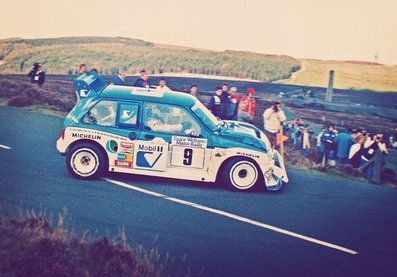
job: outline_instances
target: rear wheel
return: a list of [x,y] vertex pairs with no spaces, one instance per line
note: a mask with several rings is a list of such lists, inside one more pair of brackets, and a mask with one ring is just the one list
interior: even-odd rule
[[67,168],[71,175],[77,178],[82,179],[96,179],[100,178],[105,168],[105,160],[104,156],[98,147],[87,143],[74,145],[68,152],[66,159]]
[[223,178],[224,183],[230,188],[234,190],[249,190],[253,189],[258,182],[259,178],[259,171],[256,165],[253,161],[246,159],[237,158],[233,158],[227,162],[224,168],[224,172],[222,172]]

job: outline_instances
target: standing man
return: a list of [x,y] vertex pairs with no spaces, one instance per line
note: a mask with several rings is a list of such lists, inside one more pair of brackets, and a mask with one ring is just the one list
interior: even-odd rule
[[28,76],[29,76],[32,83],[35,84],[36,84],[41,87],[44,83],[45,79],[45,74],[43,70],[42,69],[42,65],[39,63],[34,63],[34,64],[31,71],[29,72]]
[[282,127],[282,123],[286,120],[286,117],[284,112],[282,109],[281,103],[276,101],[272,104],[270,108],[266,109],[263,114],[264,122],[264,127],[266,135],[268,136],[271,143],[274,144],[276,143],[276,137]]
[[125,85],[125,82],[126,74],[125,70],[119,70],[118,74],[112,78],[112,82],[111,83],[115,85],[121,85],[121,86]]
[[242,96],[240,99],[238,109],[237,120],[239,121],[248,122],[252,122],[253,119],[255,114],[255,110],[256,102],[254,97],[255,91],[253,88],[248,88],[246,91],[246,95]]
[[221,115],[222,115],[221,119],[228,119],[227,117],[229,106],[229,89],[227,84],[225,83],[223,83],[221,89],[222,89],[221,102],[221,110],[222,108]]
[[[362,154],[361,159],[361,167],[367,166],[364,169],[365,176],[368,182],[380,183],[380,176],[382,171],[383,163],[383,155],[388,154],[388,151],[386,145],[383,140],[383,132],[377,132],[373,137],[369,139],[364,143],[364,147],[361,153]],[[377,158],[377,155],[380,155],[380,158]]]
[[330,126],[329,124],[328,130],[325,132],[324,133],[321,138],[321,142],[324,143],[324,155],[322,159],[322,164],[323,166],[328,163],[329,158],[330,159],[332,160],[332,155],[329,155],[334,151],[335,147],[335,144],[336,132],[335,128],[333,124],[331,124]]
[[215,95],[212,96],[209,103],[208,108],[212,113],[212,114],[221,119],[222,119],[222,104],[221,100],[222,94],[222,87],[216,87],[215,90]]
[[197,85],[193,84],[192,86],[191,84],[190,90],[190,94],[195,97],[201,102],[202,102],[202,100],[200,94],[198,93],[198,89]]
[[232,120],[237,120],[237,114],[239,101],[239,97],[237,95],[237,88],[235,87],[231,87],[229,93],[228,100],[229,102],[227,115],[227,119]]
[[150,88],[150,82],[148,80],[149,77],[147,72],[143,69],[140,73],[140,77],[134,84],[135,87],[139,87]]
[[79,69],[79,74],[81,75],[87,72],[87,68],[86,64],[80,64]]
[[159,84],[156,88],[157,90],[164,91],[171,91],[171,89],[166,85],[166,81],[165,78],[161,78],[159,82]]
[[343,165],[343,164],[347,164],[349,161],[349,155],[350,149],[354,142],[353,143],[353,138],[351,134],[346,130],[342,129],[338,134],[335,139],[335,144],[336,142],[337,149],[336,153],[337,163]]

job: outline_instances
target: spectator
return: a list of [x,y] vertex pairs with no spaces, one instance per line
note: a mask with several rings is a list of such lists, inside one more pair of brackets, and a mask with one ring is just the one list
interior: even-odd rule
[[34,63],[33,67],[32,65],[32,69],[29,73],[28,76],[29,76],[32,83],[35,84],[36,84],[41,87],[44,83],[45,79],[45,74],[43,70],[42,69],[42,65],[39,63]]
[[228,94],[229,89],[227,84],[225,82],[222,86],[221,104],[221,109],[222,109],[221,113],[222,115],[221,119],[228,119],[227,117],[230,103],[229,100],[229,92]]
[[365,137],[361,135],[362,136],[357,137],[355,141],[355,144],[352,145],[349,152],[349,162],[352,166],[354,168],[358,168],[360,165],[361,161],[361,157],[364,143],[366,140],[366,138]]
[[245,95],[240,98],[238,109],[237,118],[238,121],[248,122],[252,122],[253,119],[255,114],[255,108],[256,102],[254,97],[255,91],[253,88],[248,88]]
[[81,75],[87,72],[87,68],[86,64],[80,64],[79,69],[79,74]]
[[309,128],[308,130],[308,125],[306,125],[303,130],[302,137],[302,156],[307,157],[309,153],[309,149],[311,148],[310,137]]
[[316,157],[316,161],[317,163],[321,163],[324,155],[325,145],[321,140],[322,135],[325,133],[326,129],[327,128],[322,128],[319,133],[316,137],[316,153],[317,153]]
[[124,70],[120,70],[117,75],[112,78],[112,82],[111,83],[115,85],[121,85],[121,86],[125,85],[126,72]]
[[294,148],[298,150],[302,150],[303,144],[303,138],[304,126],[303,124],[299,124],[294,136],[295,138],[294,144]]
[[202,102],[202,100],[200,94],[198,93],[198,89],[197,85],[193,84],[190,88],[190,94],[195,97],[201,102]]
[[276,136],[279,131],[280,131],[282,124],[286,119],[286,117],[280,102],[274,102],[271,106],[271,107],[265,110],[263,114],[264,122],[264,127],[266,135],[268,136],[270,141],[274,144],[276,143]]
[[171,89],[166,85],[166,81],[165,78],[161,78],[159,82],[159,84],[156,88],[156,89],[164,92],[165,91],[171,91]]
[[356,139],[362,136],[363,134],[361,129],[353,129],[351,132],[351,134],[353,141],[354,141],[358,140]]
[[350,149],[353,144],[353,138],[351,134],[346,130],[343,130],[339,132],[340,133],[336,136],[335,140],[337,151],[336,153],[337,163],[342,165],[348,163],[349,159],[349,153]]
[[210,100],[208,108],[213,114],[219,118],[221,118],[223,117],[222,112],[222,106],[221,102],[222,92],[222,87],[216,87],[215,90],[215,95],[212,96]]
[[329,126],[327,131],[325,131],[321,138],[321,142],[324,143],[324,154],[322,158],[322,164],[324,165],[328,163],[328,160],[333,160],[334,158],[334,146],[335,146],[334,142],[336,135],[335,136],[336,131],[333,124],[329,125]]
[[140,73],[140,77],[134,84],[135,87],[139,87],[150,88],[150,82],[148,80],[148,74],[143,68]]
[[379,132],[371,138],[367,139],[364,144],[364,148],[362,151],[361,162],[361,166],[364,170],[365,176],[368,182],[373,182],[373,178],[374,174],[380,175],[380,172],[375,172],[375,168],[381,168],[381,164],[379,167],[379,163],[382,164],[381,160],[376,161],[375,157],[378,152],[382,154],[388,154],[388,151],[386,145],[383,141],[383,133]]
[[230,120],[237,120],[237,113],[239,101],[239,97],[237,95],[237,88],[235,87],[231,87],[229,91],[228,101],[229,101],[228,109],[226,118]]

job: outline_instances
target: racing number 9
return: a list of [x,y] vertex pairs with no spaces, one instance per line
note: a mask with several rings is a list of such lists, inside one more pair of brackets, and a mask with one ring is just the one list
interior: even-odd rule
[[193,154],[193,149],[189,148],[185,148],[184,151],[184,155],[183,164],[187,166],[190,166],[192,164]]

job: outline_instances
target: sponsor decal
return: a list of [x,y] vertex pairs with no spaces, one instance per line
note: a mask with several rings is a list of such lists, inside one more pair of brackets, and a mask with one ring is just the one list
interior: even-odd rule
[[72,133],[72,138],[90,139],[97,140],[101,140],[101,136],[100,135],[88,134],[76,133]]
[[82,89],[79,91],[80,97],[85,97],[83,98],[88,97],[88,95],[89,95],[91,91],[87,89]]
[[259,158],[261,157],[259,155],[248,153],[238,152],[235,154],[245,156],[258,159]]
[[168,149],[166,148],[166,144],[153,144],[153,142],[141,143],[135,145],[135,149],[134,153],[136,153],[134,159],[134,167],[139,168],[151,170],[165,170],[166,166]]
[[70,132],[73,139],[74,138],[84,138],[100,140],[104,137],[107,139],[113,139],[117,141],[122,141],[127,142],[128,139],[124,137],[111,134],[111,133],[94,130],[85,128],[81,128],[69,127],[67,130],[68,136]]
[[174,136],[172,138],[172,145],[189,147],[206,148],[207,148],[207,139],[190,137]]
[[118,145],[116,141],[112,140],[109,140],[106,144],[106,150],[111,153],[116,153],[118,149]]
[[132,162],[128,161],[123,161],[115,160],[114,163],[115,166],[119,167],[132,168]]
[[118,153],[117,156],[117,160],[120,161],[125,161],[132,162],[133,155],[132,154],[132,153]]
[[123,148],[128,149],[133,149],[134,145],[134,143],[130,142],[121,142],[120,146]]

